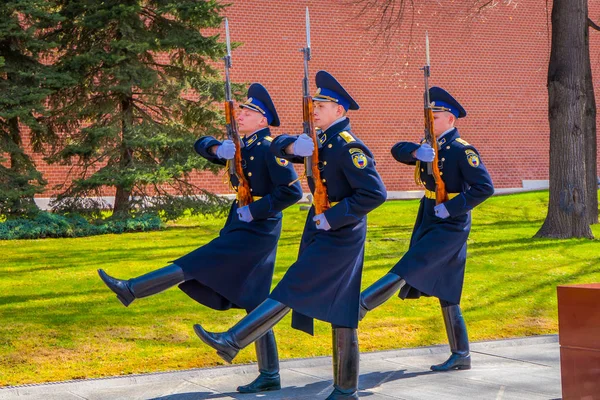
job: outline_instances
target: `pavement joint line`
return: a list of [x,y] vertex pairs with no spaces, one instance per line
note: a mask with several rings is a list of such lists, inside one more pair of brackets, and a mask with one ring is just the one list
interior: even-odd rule
[[289,368],[286,370],[291,371],[292,371],[296,373],[304,375],[309,377],[316,378],[324,382],[329,380],[333,381],[333,377],[332,379],[324,379],[323,377],[311,374],[301,371],[299,371],[294,368]]
[[403,398],[399,397],[383,393],[377,392],[370,390],[361,390],[359,386],[359,391],[358,389],[359,394],[374,394],[384,397],[397,400],[406,400]]
[[[488,384],[493,385],[504,386],[496,382],[491,381],[485,378],[475,377],[466,377],[467,380],[471,380],[474,381]],[[533,394],[540,396],[548,396],[548,394],[546,393],[541,392],[537,390],[535,391],[525,388],[518,389],[524,393]],[[560,398],[556,399],[551,399],[554,400],[563,400]]]
[[380,386],[388,381],[397,371],[392,371],[388,373],[387,374],[387,375],[379,381],[376,385],[376,386]]
[[84,397],[74,392],[69,390],[69,391],[66,392],[74,396],[84,400],[90,400],[86,397]]
[[[186,379],[183,380],[186,381],[187,381],[199,387],[210,391],[216,394],[223,395],[228,395],[227,393],[223,392],[220,391],[210,387],[210,386],[200,384],[189,381]],[[232,397],[231,395],[230,397]]]
[[471,353],[473,353],[485,355],[500,358],[518,362],[531,364],[540,366],[548,368],[552,368],[554,367],[548,365],[534,362],[530,361],[513,358],[499,355],[495,354],[487,353],[479,351],[471,351]]
[[197,383],[189,380],[190,379],[184,378],[183,377],[182,381],[187,382],[195,386],[197,386],[203,389],[209,390],[216,393],[221,394],[223,394],[219,391],[216,391],[208,387]]
[[501,400],[504,394],[505,387],[503,384],[500,388],[496,397],[496,400]]

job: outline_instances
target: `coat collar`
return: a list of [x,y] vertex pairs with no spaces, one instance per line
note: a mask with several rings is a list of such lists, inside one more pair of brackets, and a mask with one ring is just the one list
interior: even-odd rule
[[248,148],[248,149],[252,147],[258,142],[266,136],[270,136],[270,130],[268,127],[257,131],[247,137],[244,137],[242,140],[244,147]]
[[334,124],[324,131],[318,131],[319,146],[322,146],[334,137],[338,135],[341,131],[349,131],[351,130],[349,117],[335,124]]
[[460,137],[458,131],[455,127],[453,130],[447,133],[440,138],[438,140],[438,147],[441,151],[445,148],[444,146],[449,144]]

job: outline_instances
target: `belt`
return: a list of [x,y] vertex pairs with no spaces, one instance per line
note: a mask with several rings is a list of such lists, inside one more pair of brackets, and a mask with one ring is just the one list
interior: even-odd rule
[[[263,197],[261,196],[252,196],[253,201],[256,201],[261,199]],[[235,200],[239,202],[239,199],[237,199]]]
[[[436,200],[436,193],[427,189],[425,189],[425,196],[426,198]],[[457,196],[462,193],[447,193],[449,199],[451,199]]]

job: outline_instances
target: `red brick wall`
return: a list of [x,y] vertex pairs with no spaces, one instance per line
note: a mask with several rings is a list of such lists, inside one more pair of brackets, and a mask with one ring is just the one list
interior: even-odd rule
[[[470,16],[466,6],[441,7],[437,2],[423,1],[426,5],[415,11],[411,32],[412,11],[407,10],[405,26],[388,48],[372,42],[373,34],[363,30],[368,20],[355,17],[355,8],[344,5],[344,1],[279,1],[267,0],[259,4],[237,1],[227,10],[232,40],[243,44],[233,52],[232,80],[239,82],[261,82],[268,88],[278,109],[283,124],[274,133],[299,132],[301,128],[301,81],[303,72],[300,48],[304,46],[304,17],[306,4],[310,8],[312,32],[311,90],[314,90],[314,73],[320,69],[327,69],[342,83],[361,105],[361,109],[349,113],[353,129],[375,153],[378,167],[389,190],[415,190],[412,169],[394,162],[388,150],[399,140],[418,140],[422,135],[422,100],[423,76],[419,68],[424,62],[424,36],[427,29],[431,44],[432,77],[429,84],[447,88],[467,109],[469,116],[458,124],[462,137],[479,149],[497,187],[520,187],[522,180],[548,179],[548,136],[546,75],[550,48],[548,18],[544,1],[519,1],[516,7],[502,4],[480,16]],[[193,179],[204,187],[219,193],[228,192],[221,176],[203,172]],[[600,34],[591,32],[591,54],[594,77],[600,76]],[[66,168],[40,165],[51,185],[63,181]],[[600,4],[591,3],[589,8],[591,17],[600,15]]]

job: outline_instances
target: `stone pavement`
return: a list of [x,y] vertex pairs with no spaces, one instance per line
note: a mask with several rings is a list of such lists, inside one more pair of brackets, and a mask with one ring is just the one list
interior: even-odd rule
[[[560,368],[558,336],[554,335],[473,343],[471,347],[473,369],[465,371],[455,371],[447,373],[434,373],[429,370],[429,365],[444,361],[449,354],[448,346],[438,346],[361,354],[360,397],[368,400],[387,399],[449,400],[456,399],[477,399],[508,400],[541,399],[552,400],[561,398]],[[88,399],[100,400],[133,399],[177,400],[230,399],[308,399],[312,400],[325,399],[332,389],[331,357],[321,357],[285,361],[281,363],[282,390],[258,394],[237,394],[236,385],[248,383],[256,377],[256,365],[244,365],[108,378],[14,387],[0,389],[0,400],[12,399],[19,400],[74,400]]]

